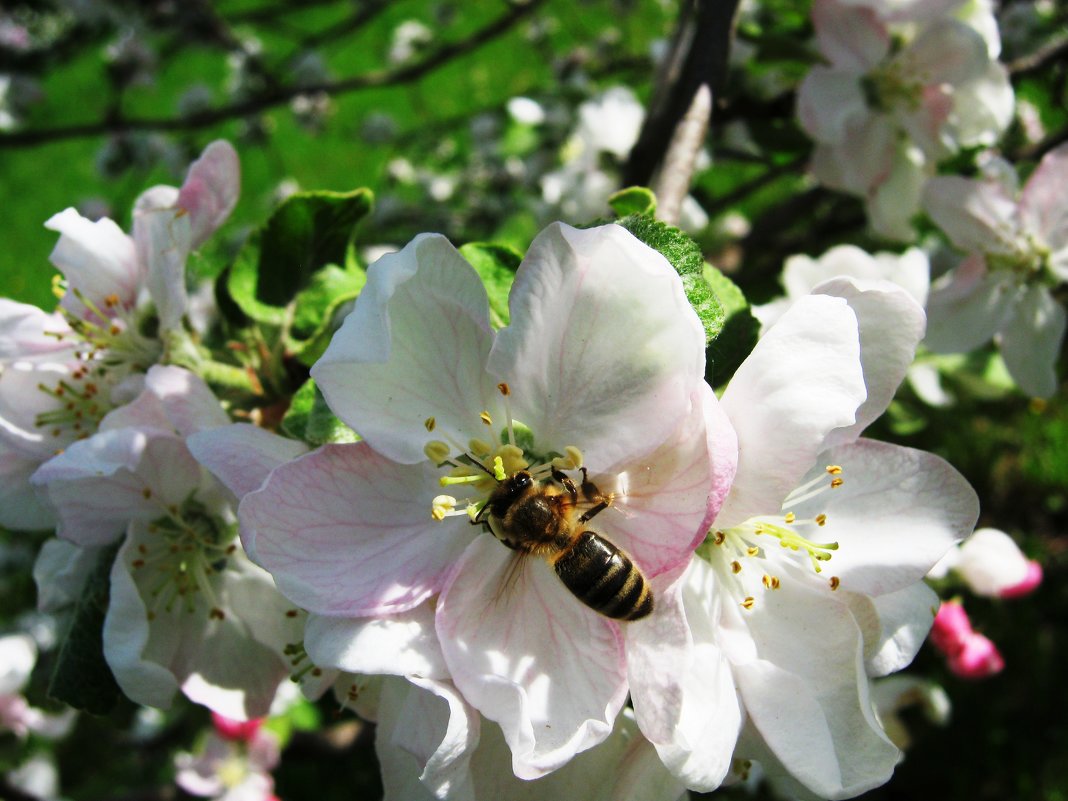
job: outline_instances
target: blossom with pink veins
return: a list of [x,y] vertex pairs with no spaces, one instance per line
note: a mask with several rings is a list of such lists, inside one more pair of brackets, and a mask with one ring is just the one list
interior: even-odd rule
[[[292,608],[276,591],[270,576],[247,559],[236,537],[235,496],[193,457],[186,441],[200,431],[210,435],[230,421],[203,380],[182,368],[156,365],[147,371],[144,391],[130,403],[107,414],[95,435],[76,442],[40,468],[32,478],[56,509],[58,535],[84,550],[122,542],[110,573],[110,597],[103,630],[104,655],[122,691],[137,703],[166,708],[179,688],[191,700],[233,719],[263,716],[288,670],[281,654],[285,644],[300,637],[291,619]],[[45,585],[80,572],[78,555],[53,551],[49,559],[39,562],[34,574]],[[288,459],[304,450],[301,443],[284,446]]]
[[[884,236],[901,240],[912,239],[911,217],[919,211],[923,187],[937,162],[965,147],[994,144],[1012,120],[1014,97],[1005,67],[993,59],[991,47],[977,29],[956,18],[941,15],[900,31],[881,19],[872,8],[846,4],[843,0],[816,0],[812,9],[818,45],[830,64],[814,66],[803,81],[798,94],[798,118],[816,144],[811,167],[821,183],[866,199],[871,227]],[[895,35],[907,40],[895,50]]]
[[[709,792],[721,783],[731,767],[731,758],[756,760],[779,783],[807,797],[846,798],[887,781],[899,756],[873,713],[870,680],[907,666],[924,640],[939,600],[922,581],[927,571],[957,541],[971,532],[979,510],[976,496],[962,476],[940,458],[908,448],[861,438],[859,433],[886,409],[924,331],[924,312],[906,291],[892,284],[840,278],[820,285],[819,293],[797,300],[761,339],[729,383],[720,402],[737,433],[739,459],[734,484],[689,570],[661,603],[680,606],[684,618],[665,616],[647,641],[657,645],[644,653],[643,681],[663,685],[663,696],[678,700],[659,711],[673,740],[657,745],[664,763],[690,788]],[[633,681],[638,653],[632,653],[632,693],[643,689]],[[638,721],[648,733],[644,708],[636,707]]]
[[924,193],[924,208],[949,239],[969,256],[933,286],[929,306],[930,323],[925,344],[934,351],[947,353],[968,352],[993,339],[997,342],[1009,373],[1024,392],[1037,397],[1050,397],[1057,389],[1056,363],[1066,331],[1066,312],[1053,293],[1068,282],[1068,205],[1063,188],[1068,184],[1068,145],[1062,145],[1045,155],[1021,190],[1016,187],[1014,171],[1002,169],[979,181],[951,175],[932,179]]
[[[61,234],[50,258],[64,276],[54,282],[61,301],[56,311],[50,314],[34,306],[0,298],[0,525],[17,529],[48,529],[55,523],[52,511],[38,498],[27,480],[38,466],[77,439],[91,435],[109,410],[131,399],[140,389],[141,376],[150,366],[166,358],[167,333],[179,327],[187,305],[185,263],[189,252],[208,238],[228,216],[237,200],[239,181],[237,154],[227,142],[215,141],[191,165],[182,188],[159,186],[146,190],[135,203],[132,237],[107,218],[91,222],[71,207],[51,217],[45,225]],[[157,335],[145,332],[153,313],[158,318]]]
[[[452,682],[465,702],[502,728],[516,776],[531,780],[554,770],[608,737],[628,694],[628,642],[643,642],[649,620],[622,625],[583,606],[541,559],[527,558],[511,573],[512,552],[473,522],[500,476],[525,467],[543,481],[554,466],[576,476],[579,466],[615,502],[596,517],[594,530],[626,551],[651,582],[655,593],[684,568],[726,492],[734,462],[733,437],[705,380],[703,327],[686,300],[679,277],[664,258],[616,225],[580,230],[556,223],[537,236],[518,271],[510,298],[511,324],[496,333],[490,327],[486,292],[476,273],[442,236],[425,234],[371,266],[361,297],[312,373],[334,412],[365,439],[355,444],[328,445],[273,470],[263,487],[245,497],[238,512],[248,555],[271,572],[286,597],[312,613],[304,639],[316,663],[350,669],[327,652],[349,652],[359,620],[402,621],[420,617],[418,629],[441,640],[442,662],[410,668],[415,652],[402,640],[380,652],[381,671]],[[662,699],[634,690],[633,705],[657,707]],[[652,620],[679,612],[658,599]],[[443,494],[442,481],[461,490],[457,498]]]

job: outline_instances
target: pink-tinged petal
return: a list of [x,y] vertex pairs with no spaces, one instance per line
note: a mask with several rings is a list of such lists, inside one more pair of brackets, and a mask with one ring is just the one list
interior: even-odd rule
[[75,383],[71,377],[73,360],[53,361],[52,357],[43,357],[33,360],[19,360],[0,369],[0,437],[28,456],[35,456],[39,462],[49,458],[72,441],[80,433],[67,425],[40,425],[50,414],[63,412],[64,399],[41,389],[42,385],[53,390],[62,382]]
[[178,207],[140,213],[134,219],[133,231],[139,259],[146,267],[146,284],[148,291],[156,305],[161,331],[170,331],[179,327],[188,303],[188,296],[186,288],[186,262],[192,246],[189,215]]
[[830,145],[841,145],[845,140],[850,126],[860,123],[872,114],[867,105],[861,85],[861,76],[854,72],[829,68],[817,65],[809,71],[798,90],[797,113],[801,125],[812,138],[819,142]]
[[145,190],[135,199],[132,215],[135,219],[143,213],[168,209],[172,209],[178,204],[179,188],[167,185],[157,185]]
[[1065,198],[1064,189],[1068,184],[1068,144],[1064,144],[1046,154],[1029,178],[1020,196],[1019,211],[1021,226],[1024,230],[1037,236],[1054,252],[1068,247],[1068,202]]
[[0,363],[59,354],[62,360],[67,360],[65,353],[73,346],[55,334],[64,334],[70,331],[68,323],[57,313],[48,313],[34,305],[19,303],[6,298],[0,298]]
[[714,574],[703,560],[695,559],[684,579],[669,590],[658,594],[658,607],[650,617],[633,623],[626,627],[628,672],[635,712],[643,734],[655,745],[658,755],[673,776],[691,789],[707,792],[717,789],[728,773],[742,721],[742,712],[729,663],[717,643],[718,602],[721,596],[716,591]]
[[[475,271],[443,236],[426,234],[418,236],[401,251],[385,255],[368,269],[368,281],[354,307],[311,372],[333,411],[382,454],[398,462],[413,464],[425,460],[424,448],[428,440],[452,438],[465,445],[471,438],[490,439],[479,413],[486,409],[496,418],[498,391],[483,369],[494,337],[489,325],[487,294]],[[432,417],[437,423],[434,435],[428,434],[423,425]]]
[[240,167],[237,153],[229,141],[217,140],[209,144],[198,158],[190,167],[177,199],[177,205],[189,213],[193,248],[197,247],[209,238],[226,220],[236,205],[240,191]]
[[558,223],[549,226],[535,239],[518,271],[510,296],[511,325],[499,332],[487,365],[490,373],[510,385],[512,416],[531,427],[537,450],[562,452],[568,444],[581,448],[592,472],[606,472],[651,452],[667,438],[689,410],[691,394],[704,376],[704,339],[701,324],[686,299],[681,281],[664,257],[615,224],[581,230]]
[[1001,591],[999,597],[1006,599],[1013,599],[1027,596],[1036,590],[1042,583],[1044,576],[1044,572],[1040,563],[1034,560],[1029,560],[1027,567],[1027,572],[1024,578],[1020,582]]
[[959,85],[983,75],[990,61],[986,43],[976,30],[956,20],[942,18],[924,28],[917,38],[894,59],[910,77],[926,85],[944,84]]
[[991,528],[981,528],[963,542],[959,550],[959,560],[954,567],[975,594],[989,597],[1004,596],[1005,591],[1020,584],[1028,579],[1032,564],[1009,535],[1002,531]]
[[881,442],[863,439],[824,453],[805,481],[817,479],[827,464],[842,466],[842,485],[788,507],[801,519],[811,519],[823,512],[827,518],[818,535],[820,542],[837,542],[839,547],[823,565],[823,575],[839,577],[841,589],[873,596],[895,592],[921,580],[952,546],[971,533],[978,515],[978,497],[962,475],[941,458],[925,452]]
[[886,181],[892,170],[899,148],[899,135],[886,114],[873,114],[865,118],[856,118],[849,121],[846,134],[840,144],[832,145],[818,144],[813,153],[811,168],[817,179],[829,187],[863,197],[867,196],[873,188]]
[[1010,254],[1019,235],[1016,217],[1016,203],[997,181],[967,179],[957,176],[940,176],[929,180],[924,190],[923,203],[926,211],[957,247],[969,252]]
[[1004,272],[988,272],[982,257],[973,255],[933,285],[927,308],[928,323],[924,343],[930,350],[940,353],[963,353],[971,351],[989,341],[995,333],[1004,328],[1006,321],[1013,313],[1013,305],[1019,295],[1019,289],[1013,276]]
[[830,0],[816,0],[812,9],[812,18],[818,45],[821,51],[835,67],[857,73],[867,72],[889,53],[891,41],[889,31],[872,9],[848,5]]
[[273,470],[263,487],[243,498],[239,510],[244,545],[251,558],[273,573],[281,592],[301,607],[323,616],[358,617],[397,613],[412,608],[440,590],[447,571],[476,533],[466,517],[450,517],[439,523],[431,519],[430,500],[441,492],[437,472],[431,464],[401,465],[384,458],[363,443],[328,445]]
[[[74,208],[69,208],[49,218],[45,224],[46,228],[60,233],[60,237],[50,256],[52,263],[64,274],[72,290],[77,289],[102,312],[107,308],[106,298],[115,294],[124,308],[131,308],[136,301],[143,275],[133,241],[111,220],[106,217],[94,222],[82,217]],[[70,290],[63,300],[63,306],[79,316],[86,312],[83,305]]]
[[846,604],[806,580],[800,569],[783,574],[781,588],[762,594],[751,610],[743,612],[760,655],[756,662],[736,666],[735,677],[750,721],[768,747],[790,774],[820,798],[847,798],[886,782],[900,756],[897,748],[889,742],[873,713],[863,661],[862,636]]
[[919,148],[928,159],[937,161],[946,157],[956,150],[953,142],[947,140],[944,130],[954,108],[955,99],[949,87],[943,84],[936,84],[922,89],[915,105],[895,110],[895,117],[913,144]]
[[55,516],[47,501],[29,481],[41,464],[41,457],[35,454],[28,454],[20,448],[13,447],[0,432],[0,526],[13,530],[46,530],[55,526]]
[[622,639],[617,624],[585,607],[567,590],[548,564],[538,558],[524,558],[510,581],[508,576],[513,554],[487,533],[475,540],[465,552],[438,603],[437,628],[445,658],[455,683],[466,699],[486,717],[500,724],[512,753],[512,767],[517,777],[531,780],[559,768],[576,754],[606,739],[625,699],[627,688]]
[[1000,346],[1002,355],[1009,372],[1022,391],[1034,397],[1048,398],[1055,394],[1058,388],[1057,363],[1066,331],[1066,315],[1064,307],[1054,298],[1047,286],[1033,285],[1025,290],[1014,305],[1012,315],[1000,329]]
[[859,327],[861,360],[868,397],[857,410],[855,423],[831,433],[825,443],[826,448],[855,440],[865,428],[885,412],[913,360],[917,346],[924,334],[926,323],[924,310],[907,291],[887,281],[860,281],[847,277],[840,277],[824,283],[814,289],[814,293],[844,298],[856,315]]
[[122,429],[100,433],[72,444],[64,452],[45,463],[32,477],[33,483],[43,488],[56,511],[58,519],[57,535],[83,546],[103,545],[118,539],[131,520],[149,521],[165,515],[168,506],[181,504],[201,483],[201,469],[180,440],[154,432],[135,429]]
[[615,505],[590,522],[591,527],[627,552],[648,578],[684,564],[705,536],[731,486],[737,462],[737,441],[732,427],[710,387],[703,382],[695,397],[692,411],[676,432],[653,453],[629,467],[619,478],[617,489],[622,495]]
[[866,396],[861,367],[857,318],[844,299],[812,294],[799,300],[761,339],[729,383],[721,402],[737,434],[739,458],[735,481],[715,523],[725,529],[751,517],[777,509],[813,463],[830,431],[852,424]]
[[845,593],[844,596],[864,636],[866,669],[869,676],[884,676],[902,669],[910,664],[925,640],[940,602],[935,592],[922,581],[895,592],[872,598],[854,593]]
[[146,374],[140,395],[131,402],[112,411],[101,421],[100,430],[107,431],[130,427],[155,428],[173,432],[183,437],[202,431],[227,425],[230,421],[219,400],[199,376],[183,368],[173,366],[155,365]]
[[373,618],[342,618],[311,615],[306,623],[304,639],[309,656],[317,666],[337,668],[349,673],[421,676],[430,679],[448,679],[449,675],[442,656],[435,629],[434,611],[428,602],[411,609],[389,616]]
[[245,423],[238,423],[195,433],[187,438],[187,446],[195,458],[210,471],[239,499],[262,486],[270,472],[281,465],[307,452],[308,446],[303,442],[280,436],[260,427]]
[[1001,672],[1005,665],[1004,660],[996,646],[989,638],[979,633],[973,632],[962,640],[960,649],[947,659],[947,665],[954,674],[966,679],[976,680],[987,678]]

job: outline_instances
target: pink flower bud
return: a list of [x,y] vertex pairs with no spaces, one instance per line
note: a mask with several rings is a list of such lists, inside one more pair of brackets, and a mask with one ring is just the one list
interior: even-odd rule
[[1001,598],[1009,599],[1022,597],[1027,595],[1034,591],[1041,583],[1043,578],[1043,571],[1041,566],[1037,561],[1029,560],[1027,568],[1027,572],[1023,580],[1013,585],[1002,590],[999,594]]
[[260,718],[244,721],[232,720],[212,711],[212,722],[215,730],[222,739],[230,741],[250,742],[263,723],[264,719]]
[[1004,667],[1004,660],[994,643],[982,634],[973,632],[962,641],[960,651],[954,655],[948,656],[947,661],[949,668],[955,675],[968,679],[980,679],[992,676],[1000,672]]
[[967,614],[961,604],[956,601],[947,601],[942,603],[936,615],[929,637],[932,644],[940,651],[948,657],[959,651],[965,638],[974,633]]

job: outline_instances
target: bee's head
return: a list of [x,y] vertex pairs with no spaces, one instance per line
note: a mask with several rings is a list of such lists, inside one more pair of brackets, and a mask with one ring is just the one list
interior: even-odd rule
[[504,516],[510,507],[524,495],[528,490],[534,486],[535,482],[531,474],[525,470],[520,470],[500,481],[497,486],[492,492],[488,501],[491,514],[499,518]]

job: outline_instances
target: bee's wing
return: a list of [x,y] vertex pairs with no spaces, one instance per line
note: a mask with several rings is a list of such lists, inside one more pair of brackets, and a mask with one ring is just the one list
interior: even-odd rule
[[492,598],[495,605],[512,592],[523,571],[528,560],[528,555],[519,551],[513,551],[509,562],[499,581],[498,586]]

